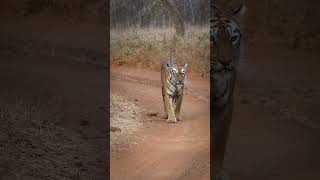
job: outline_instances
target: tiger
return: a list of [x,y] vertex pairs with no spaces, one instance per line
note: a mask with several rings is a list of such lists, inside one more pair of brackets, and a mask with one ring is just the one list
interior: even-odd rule
[[171,58],[168,59],[164,61],[163,60],[161,71],[161,78],[162,94],[164,106],[165,118],[165,120],[166,118],[168,123],[175,123],[179,120],[181,120],[180,113],[183,98],[184,82],[185,84],[186,75],[186,71],[187,63],[184,63],[180,69],[175,59]]
[[233,94],[237,76],[236,64],[237,65],[240,59],[240,44],[242,35],[241,33],[240,24],[237,20],[238,16],[243,15],[245,8],[243,1],[238,9],[230,13],[226,13],[214,4],[210,4],[210,82],[210,103],[211,101],[210,109],[211,109],[210,113],[211,121],[210,125],[211,133],[211,143],[214,147],[211,150],[212,173],[216,180],[224,179],[225,175],[222,175],[223,162],[227,143],[234,105]]

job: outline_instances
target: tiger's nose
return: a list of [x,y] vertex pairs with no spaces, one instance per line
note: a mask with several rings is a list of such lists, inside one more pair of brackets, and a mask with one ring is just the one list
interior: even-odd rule
[[220,63],[225,66],[229,65],[231,63],[232,59],[230,58],[222,58],[221,60],[220,58]]

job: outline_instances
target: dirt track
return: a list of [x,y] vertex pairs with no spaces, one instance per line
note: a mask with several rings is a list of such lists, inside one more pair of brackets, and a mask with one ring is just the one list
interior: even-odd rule
[[[162,118],[163,112],[163,105],[161,101],[161,94],[158,73],[139,70],[132,70],[128,69],[121,72],[127,72],[124,74],[118,74],[119,70],[113,72],[111,80],[111,94],[116,94],[124,97],[129,100],[136,101],[136,104],[145,110],[142,121],[144,125],[142,128],[132,135],[129,143],[135,144],[121,152],[115,150],[111,150],[111,179],[152,179],[156,180],[175,179],[209,179],[209,164],[210,144],[209,115],[210,115],[208,98],[209,94],[209,82],[204,80],[198,80],[188,79],[188,83],[196,85],[186,87],[185,95],[182,108],[182,120],[174,124],[169,124]],[[151,116],[144,115],[148,112],[160,112],[158,116]]]
[[[319,75],[316,55],[306,52],[289,52],[285,53],[275,50],[262,58],[260,49],[251,50],[250,59],[244,59],[239,65],[239,76],[236,91],[234,118],[231,129],[230,140],[228,144],[225,165],[225,170],[233,179],[242,180],[251,180],[255,179],[264,180],[295,180],[306,179],[315,180],[320,178],[318,170],[320,158],[319,134],[320,124],[318,116],[320,97]],[[184,120],[175,124],[168,124],[160,117],[152,117],[144,116],[141,120],[145,126],[132,135],[121,152],[111,151],[111,179],[209,179],[209,102],[205,101],[208,96],[208,82],[190,78],[187,88],[182,111]],[[158,72],[152,72],[145,70],[115,69],[111,76],[111,93],[118,94],[132,101],[137,99],[136,104],[147,109],[147,112],[163,112]],[[271,54],[278,54],[277,58]],[[302,64],[301,59],[305,60]]]

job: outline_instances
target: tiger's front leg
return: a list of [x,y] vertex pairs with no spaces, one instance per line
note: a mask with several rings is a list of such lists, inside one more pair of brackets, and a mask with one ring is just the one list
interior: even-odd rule
[[174,111],[173,106],[172,98],[170,97],[166,94],[164,96],[164,102],[166,111],[168,115],[168,117],[167,122],[170,123],[175,123],[177,122]]
[[180,116],[180,112],[183,98],[183,93],[178,97],[175,111],[176,117],[177,120],[180,121],[182,120]]
[[213,146],[211,159],[213,171],[214,169],[214,174],[218,179],[222,177],[223,164],[229,135],[232,118],[233,108],[234,104],[234,100],[233,96],[236,79],[236,71],[235,69],[231,71],[221,71],[212,73],[211,81],[210,96],[212,105],[211,108],[211,133],[213,138],[211,138],[211,142]]
[[168,115],[167,108],[165,101],[165,96],[166,95],[162,94],[164,106],[164,114],[163,118],[166,119],[168,119]]

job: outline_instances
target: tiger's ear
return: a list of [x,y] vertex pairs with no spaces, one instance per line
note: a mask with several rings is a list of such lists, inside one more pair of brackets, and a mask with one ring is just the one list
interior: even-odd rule
[[186,69],[187,65],[187,62],[185,62],[182,67],[184,69]]
[[246,13],[247,9],[246,11],[246,5],[244,4],[244,0],[242,0],[242,1],[240,5],[237,9],[233,11],[233,17],[236,19],[239,24],[240,29],[243,31],[245,29],[244,25],[245,26]]
[[245,2],[241,2],[240,6],[235,10],[234,9],[233,16],[236,18],[240,18],[240,19],[245,15],[246,11],[246,7],[244,3]]

